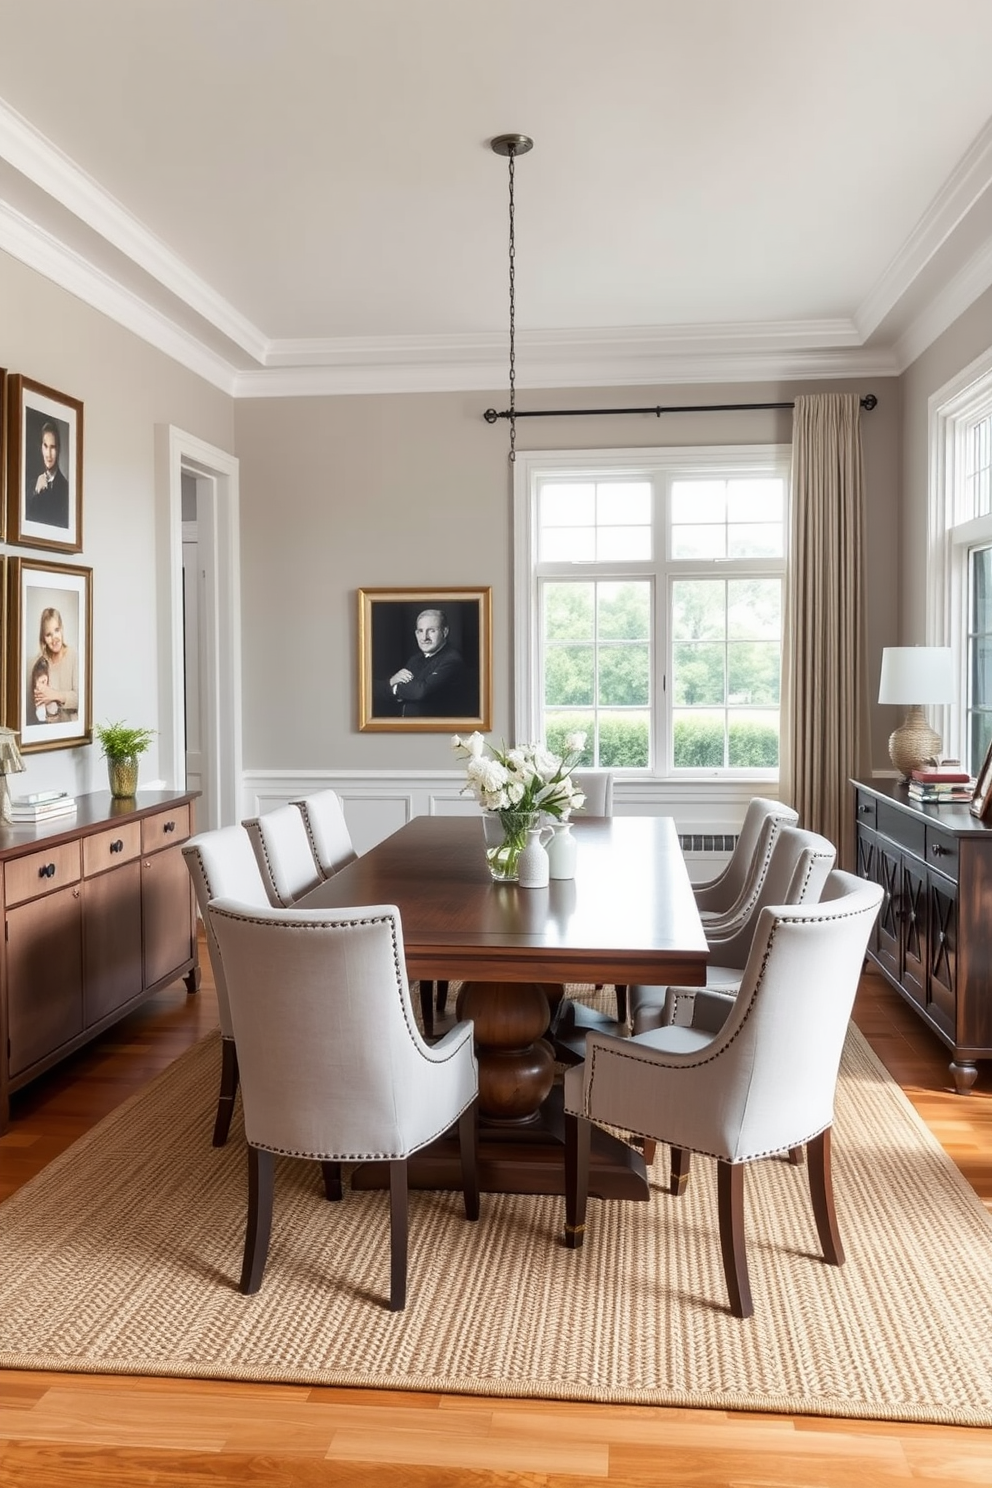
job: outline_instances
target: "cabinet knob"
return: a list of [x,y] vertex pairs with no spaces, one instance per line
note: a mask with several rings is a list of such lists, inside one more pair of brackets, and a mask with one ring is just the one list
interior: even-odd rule
[[56,864],[53,862],[40,866],[38,872],[40,877],[47,879],[55,876],[56,872]]
[[124,844],[122,839],[117,839],[110,844],[110,850],[112,854],[120,853],[123,850]]
[[862,814],[870,813],[872,809],[871,805],[868,803],[861,803],[858,807],[858,812]]
[[950,854],[950,850],[946,847],[939,843],[933,843],[931,846],[931,852],[934,857],[938,857]]
[[171,820],[163,824],[163,832],[167,834],[175,831],[175,821]]

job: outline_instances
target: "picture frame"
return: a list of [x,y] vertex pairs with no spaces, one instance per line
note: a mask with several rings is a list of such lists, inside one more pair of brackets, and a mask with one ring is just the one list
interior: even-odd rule
[[[0,542],[6,541],[6,474],[8,454],[7,445],[7,408],[8,404],[7,373],[6,369],[0,367]],[[0,711],[3,705],[2,700],[6,695],[0,688]],[[6,613],[5,608],[2,613]]]
[[0,616],[4,616],[4,633],[3,642],[0,646],[0,725],[6,726],[7,706],[7,680],[9,624],[7,622],[8,611],[7,604],[7,558],[5,554],[0,554]]
[[981,819],[985,818],[992,803],[992,743],[990,743],[980,770],[976,778],[976,784],[969,810],[971,814]]
[[18,733],[22,753],[77,747],[92,742],[92,568],[9,556],[7,567],[7,608],[9,643],[6,694],[6,724]]
[[[455,732],[491,729],[492,708],[492,588],[440,588],[367,588],[358,590],[359,682],[359,731],[404,732]],[[430,611],[441,617],[433,623],[426,617],[418,640],[418,620]]]
[[80,401],[16,373],[7,377],[6,504],[8,543],[67,553],[82,552],[83,434],[83,405]]

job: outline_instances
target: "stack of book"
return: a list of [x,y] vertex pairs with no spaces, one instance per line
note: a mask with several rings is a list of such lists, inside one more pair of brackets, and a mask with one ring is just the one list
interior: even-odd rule
[[52,818],[72,813],[76,808],[75,798],[62,791],[52,790],[11,798],[10,816],[12,824],[22,823],[26,824],[43,822]]
[[947,761],[936,767],[926,766],[912,771],[908,786],[908,795],[910,800],[929,804],[970,803],[973,797],[974,782],[967,772],[961,769],[958,761]]

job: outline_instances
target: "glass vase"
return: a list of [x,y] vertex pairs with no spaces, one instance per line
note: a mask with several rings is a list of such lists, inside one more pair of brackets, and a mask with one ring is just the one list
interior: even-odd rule
[[516,812],[507,810],[500,812],[483,812],[486,858],[492,878],[499,882],[518,882],[518,856],[527,844],[529,831],[540,825],[540,813]]
[[127,757],[108,758],[108,769],[110,789],[112,797],[118,799],[129,799],[136,795],[139,765],[137,756],[125,756]]

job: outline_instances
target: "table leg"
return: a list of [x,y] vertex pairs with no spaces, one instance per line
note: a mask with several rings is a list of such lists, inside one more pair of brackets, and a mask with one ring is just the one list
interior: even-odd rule
[[540,984],[503,982],[487,983],[467,982],[463,984],[457,998],[457,1018],[473,1020],[479,1071],[479,1110],[481,1120],[513,1126],[538,1122],[541,1106],[554,1083],[555,1061],[551,1046],[544,1040],[550,1017],[548,1000]]

